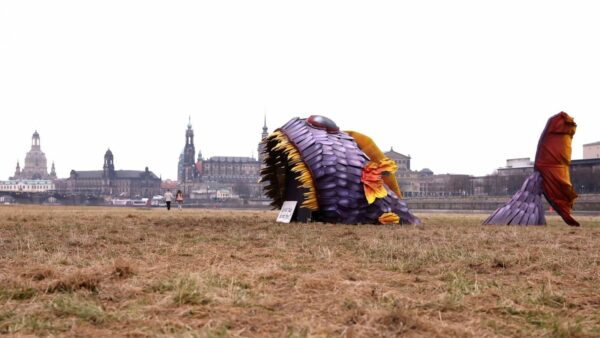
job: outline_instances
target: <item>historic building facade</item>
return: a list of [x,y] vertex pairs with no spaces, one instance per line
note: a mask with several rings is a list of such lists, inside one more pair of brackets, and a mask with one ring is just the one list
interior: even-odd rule
[[34,180],[21,179],[15,180],[0,181],[0,192],[42,192],[51,191],[55,189],[54,181],[50,180]]
[[397,152],[393,150],[393,146],[389,151],[384,153],[386,157],[387,157],[395,162],[397,166],[398,173],[403,173],[411,170],[410,163],[411,159],[410,155],[405,155]]
[[208,159],[199,159],[200,177],[201,180],[211,182],[211,181],[223,183],[256,183],[260,168],[260,162],[254,158],[248,157],[215,156]]
[[115,170],[113,154],[110,149],[105,153],[103,169],[92,171],[81,171],[71,170],[70,175],[64,184],[64,188],[69,193],[79,195],[83,194],[85,195],[111,197],[136,198],[151,197],[161,193],[161,179],[158,177],[146,167],[144,171],[128,170]]
[[397,152],[391,148],[390,151],[383,153],[389,158],[395,162],[397,166],[396,178],[404,197],[447,196],[452,196],[465,195],[469,193],[471,185],[470,176],[459,174],[434,174],[434,172],[427,168],[420,170],[411,170],[411,157]]
[[14,176],[9,179],[13,180],[49,180],[56,179],[55,165],[52,163],[51,173],[48,173],[47,160],[45,154],[41,150],[40,134],[36,130],[32,136],[31,150],[27,153],[25,158],[24,167],[21,169],[19,161],[17,162]]
[[[186,196],[198,196],[209,189],[219,187],[219,189],[229,189],[234,193],[242,197],[258,197],[262,196],[262,185],[258,182],[260,178],[260,170],[262,166],[263,148],[262,142],[258,142],[258,159],[251,157],[221,156],[215,156],[205,159],[202,155],[201,151],[198,152],[197,158],[195,158],[194,132],[190,121],[187,126],[186,135],[186,142],[183,150],[180,156],[178,166],[178,180],[183,191]],[[265,118],[261,136],[261,141],[268,136],[268,130]]]
[[[385,152],[386,156],[395,161],[398,167],[396,174],[397,181],[404,196],[410,198],[424,197],[447,196],[484,195],[490,196],[512,195],[518,191],[527,177],[533,172],[533,161],[529,158],[519,158],[507,159],[505,167],[498,168],[494,174],[476,177],[460,174],[435,174],[430,170],[426,168],[418,171],[410,169],[410,157],[396,152],[392,150]],[[588,158],[572,160],[570,168],[571,181],[576,192],[580,194],[593,193],[600,193],[600,158],[590,157],[588,151]],[[584,145],[584,151],[590,145]]]

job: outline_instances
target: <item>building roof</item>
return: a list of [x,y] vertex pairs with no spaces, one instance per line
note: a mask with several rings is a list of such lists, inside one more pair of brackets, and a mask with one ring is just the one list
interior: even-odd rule
[[571,166],[576,165],[600,165],[600,158],[594,158],[590,159],[584,159],[572,160],[571,162]]
[[259,161],[251,157],[243,157],[223,156],[214,156],[210,158],[206,161],[213,162],[241,162],[248,163],[253,162],[257,162]]
[[96,178],[102,178],[103,172],[102,170],[90,171],[77,171],[73,170],[74,174],[75,172],[79,178],[85,178],[89,179]]
[[526,157],[522,158],[517,158],[507,159],[506,162],[506,167],[500,169],[511,169],[524,168],[528,168],[533,167],[534,163],[529,157]]
[[[144,176],[146,172],[145,171],[127,170],[115,170],[115,179],[131,179],[140,178]],[[103,170],[95,170],[93,171],[73,171],[77,174],[78,178],[89,179],[97,179],[103,177]],[[159,179],[152,171],[148,171],[150,178],[155,179]]]
[[390,150],[390,151],[384,153],[384,155],[393,160],[410,159],[411,157],[397,152],[393,150],[393,146]]
[[600,145],[600,141],[596,142],[590,143],[589,144],[585,144],[583,145],[584,147],[589,146],[593,146]]
[[[146,172],[146,171],[126,170],[117,170],[115,171],[117,179],[118,178],[138,178],[143,176]],[[155,174],[149,171],[148,172],[150,175],[150,177],[155,179],[159,179]]]

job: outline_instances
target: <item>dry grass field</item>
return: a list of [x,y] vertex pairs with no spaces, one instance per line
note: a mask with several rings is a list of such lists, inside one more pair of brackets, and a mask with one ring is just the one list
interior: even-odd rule
[[55,336],[306,337],[382,337],[399,336],[448,337],[542,336],[553,337],[600,337],[600,217],[580,216],[581,228],[570,228],[552,215],[549,226],[528,228],[480,226],[486,215],[420,214],[425,226],[356,226],[321,224],[275,224],[275,211],[154,210],[103,208],[22,206],[4,206],[0,208],[0,334]]

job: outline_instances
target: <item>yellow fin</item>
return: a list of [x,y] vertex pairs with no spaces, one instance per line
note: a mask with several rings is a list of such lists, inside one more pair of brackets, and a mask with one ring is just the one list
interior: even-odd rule
[[[370,158],[372,162],[390,161],[370,137],[361,133],[354,131],[344,131],[354,138],[359,148]],[[399,197],[397,198],[403,198],[402,193],[398,185],[395,174],[395,169],[394,172],[389,172],[389,175],[383,176],[383,180],[388,187]]]
[[378,219],[381,224],[399,224],[400,220],[400,217],[396,214],[392,212],[388,212],[383,214],[378,218]]

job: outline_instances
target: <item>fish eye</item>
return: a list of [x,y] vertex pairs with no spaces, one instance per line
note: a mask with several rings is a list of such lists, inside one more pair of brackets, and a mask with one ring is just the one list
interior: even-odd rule
[[324,116],[318,115],[311,115],[306,121],[308,122],[307,123],[314,127],[318,129],[323,129],[327,131],[329,133],[337,133],[339,132],[339,128],[334,121]]

